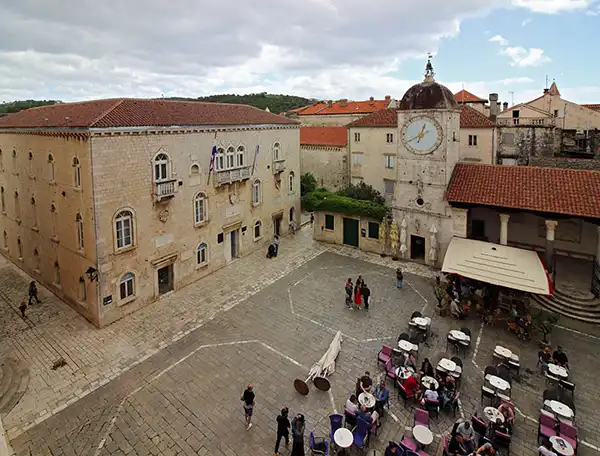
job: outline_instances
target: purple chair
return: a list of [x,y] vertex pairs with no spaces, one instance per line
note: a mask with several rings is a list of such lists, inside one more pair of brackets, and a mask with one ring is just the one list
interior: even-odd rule
[[408,456],[410,452],[411,453],[416,456],[417,443],[411,438],[405,435],[400,443],[402,447],[406,449],[405,455]]
[[570,424],[566,422],[560,422],[559,427],[559,433],[560,437],[564,438],[573,448],[576,454],[577,452],[577,428]]
[[387,377],[388,377],[394,381],[394,383],[397,377],[393,366],[391,360],[388,360],[385,365]]
[[329,442],[324,439],[320,438],[318,440],[314,437],[314,433],[311,431],[309,435],[309,446],[313,455],[320,455],[325,456],[329,455]]
[[405,452],[405,456],[419,456],[419,453],[416,452],[411,450],[408,450]]
[[496,447],[505,448],[508,456],[510,453],[511,435],[497,431],[495,431],[494,434],[493,443]]
[[378,362],[383,362],[381,363],[387,364],[388,361],[391,361],[392,355],[392,348],[386,345],[383,345],[382,348],[378,354]]
[[442,440],[443,456],[449,456],[448,449],[449,443],[448,438],[444,432],[441,437]]
[[418,456],[429,456],[429,454],[422,450],[419,450],[417,453]]
[[415,409],[414,421],[414,425],[422,425],[428,428],[429,428],[429,413],[425,410],[419,409]]
[[330,441],[333,441],[334,432],[341,428],[343,424],[344,416],[340,414],[332,414],[329,416],[331,429],[330,434]]
[[345,424],[347,428],[349,425],[351,430],[352,429],[357,426],[356,425],[356,414],[347,410],[348,409],[344,409]]
[[362,416],[357,416],[357,425],[353,432],[354,441],[354,445],[358,447],[361,450],[366,446],[368,438],[369,428],[370,424],[361,417]]
[[545,438],[549,438],[553,436],[557,436],[556,428],[558,424],[555,418],[551,416],[544,414],[540,414],[539,419],[539,424],[537,440],[539,443],[540,436],[544,436]]
[[439,416],[439,408],[440,404],[439,400],[433,400],[425,399],[425,401],[424,405],[425,409],[432,417],[435,416],[435,417]]

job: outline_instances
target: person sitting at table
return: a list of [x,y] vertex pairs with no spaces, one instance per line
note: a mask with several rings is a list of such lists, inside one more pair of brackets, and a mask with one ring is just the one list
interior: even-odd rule
[[379,383],[376,387],[374,393],[376,400],[375,409],[379,415],[383,416],[384,412],[384,406],[388,403],[389,399],[389,390],[386,385],[386,381],[385,378],[382,378]]
[[568,360],[567,356],[563,351],[561,346],[558,346],[556,351],[553,354],[552,358],[555,364],[565,368],[568,368]]
[[422,401],[422,405],[424,405],[426,401],[439,401],[439,397],[438,392],[434,389],[432,384],[430,384],[430,386],[426,388],[425,392],[424,392]]
[[470,454],[471,452],[466,448],[464,444],[464,440],[461,434],[457,433],[451,438],[448,447],[448,454],[451,456],[465,456]]
[[541,365],[544,373],[548,372],[548,364],[550,364],[552,360],[552,353],[551,348],[548,344],[544,349],[544,350],[539,352],[538,354],[539,358],[539,362]]
[[417,374],[413,374],[407,378],[403,384],[403,386],[407,393],[408,397],[412,396],[417,397],[418,392],[420,388],[419,383],[419,381],[417,377]]
[[434,377],[434,369],[428,358],[425,358],[421,366],[420,373],[422,375],[427,376]]
[[507,433],[512,434],[512,427],[514,422],[515,416],[514,410],[512,405],[506,402],[504,402],[498,407],[498,411],[504,416],[504,422],[509,432]]
[[543,443],[538,449],[538,454],[542,456],[557,456],[557,455],[554,451],[552,444],[547,438]]
[[490,424],[490,439],[493,439],[496,431],[500,433],[506,434],[510,434],[510,433],[506,425],[500,417],[498,417],[495,422],[491,423]]
[[366,371],[364,375],[358,379],[356,391],[356,395],[357,397],[363,392],[370,392],[371,387],[373,382],[370,376],[370,372]]
[[456,429],[456,433],[460,435],[463,439],[462,443],[469,453],[472,453],[475,449],[475,433],[471,424],[468,420],[466,420],[458,425]]
[[386,448],[384,456],[389,456],[398,455],[401,453],[398,451],[399,445],[392,441],[389,441],[388,447]]
[[486,456],[490,456],[495,454],[496,452],[495,448],[493,446],[490,442],[487,442],[480,446],[474,454],[477,454]]
[[457,319],[461,320],[464,318],[464,314],[460,306],[460,303],[457,298],[456,298],[451,301],[450,307],[451,315],[451,316]]
[[357,414],[357,413],[359,409],[358,404],[357,397],[354,393],[346,400],[345,410],[352,413]]
[[379,426],[379,414],[375,411],[369,412],[365,406],[361,406],[360,410],[357,416],[361,417],[368,425],[368,429],[369,433],[370,433],[374,426]]

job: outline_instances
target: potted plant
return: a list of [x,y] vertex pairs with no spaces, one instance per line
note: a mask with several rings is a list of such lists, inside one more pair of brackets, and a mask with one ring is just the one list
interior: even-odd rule
[[542,348],[546,346],[551,345],[550,341],[548,337],[555,327],[559,320],[560,316],[556,313],[540,309],[537,313],[533,315],[532,319],[534,327],[539,330],[542,334],[542,338],[540,341],[540,347]]

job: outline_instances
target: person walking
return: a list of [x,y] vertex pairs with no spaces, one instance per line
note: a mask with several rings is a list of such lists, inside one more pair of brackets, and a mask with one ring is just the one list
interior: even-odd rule
[[362,301],[360,292],[364,281],[361,275],[359,275],[355,283],[354,292],[354,301],[356,306],[358,307],[360,306]]
[[305,456],[304,443],[305,417],[301,414],[297,414],[293,421],[291,426],[292,430],[292,438],[293,440],[291,456]]
[[360,293],[364,304],[365,310],[368,311],[369,309],[369,304],[370,296],[371,292],[366,283],[363,282]]
[[311,212],[310,217],[310,221],[311,227],[314,223],[314,214],[315,213]]
[[275,456],[279,456],[279,449],[280,443],[282,438],[284,438],[286,447],[290,446],[289,445],[289,436],[290,422],[288,418],[288,414],[289,412],[287,407],[282,408],[280,415],[277,418],[277,434],[275,448]]
[[36,284],[35,281],[31,281],[29,285],[28,296],[29,294],[29,306],[33,305],[32,304],[32,300],[35,300],[38,305],[41,302],[38,297]]
[[246,430],[249,430],[252,426],[252,421],[251,423],[252,418],[253,410],[255,403],[255,394],[253,391],[253,385],[249,384],[243,394],[241,398],[242,399],[245,412]]
[[27,305],[24,298],[19,307],[20,313],[21,311],[22,318],[25,318],[25,312],[27,308]]
[[353,286],[351,277],[350,279],[349,277],[345,285],[345,291],[346,297],[345,302],[347,307],[351,309],[352,308],[353,292],[354,287]]
[[403,287],[403,281],[404,279],[403,274],[400,268],[397,268],[396,272],[397,286],[398,289],[402,289]]
[[274,248],[274,255],[272,256],[276,257],[278,253],[279,245],[279,237],[276,233],[276,235],[274,235],[274,244],[273,242]]

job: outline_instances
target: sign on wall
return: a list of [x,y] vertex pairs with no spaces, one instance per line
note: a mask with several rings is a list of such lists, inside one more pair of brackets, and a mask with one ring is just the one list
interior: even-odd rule
[[465,209],[452,208],[452,219],[453,235],[456,236],[466,238],[467,234],[467,210]]
[[103,299],[103,306],[110,305],[113,301],[112,295],[108,295],[110,296],[105,296]]

